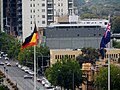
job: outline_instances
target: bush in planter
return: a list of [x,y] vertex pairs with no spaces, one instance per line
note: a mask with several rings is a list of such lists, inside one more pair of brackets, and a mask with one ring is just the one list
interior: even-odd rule
[[7,86],[1,85],[0,86],[0,90],[10,90]]

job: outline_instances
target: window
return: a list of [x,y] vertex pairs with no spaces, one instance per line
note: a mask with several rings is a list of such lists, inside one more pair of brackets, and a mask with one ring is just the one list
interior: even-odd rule
[[42,15],[42,18],[45,18],[45,15]]
[[33,4],[33,7],[35,7],[35,4]]
[[42,6],[44,7],[45,5],[43,2]]
[[32,25],[32,20],[31,23]]
[[60,3],[58,3],[58,6],[60,6]]
[[31,29],[32,31],[32,26]]
[[93,35],[96,36],[96,34]]
[[32,10],[29,11],[32,13]]
[[45,21],[42,21],[42,24],[45,24]]
[[45,12],[45,9],[42,9],[42,12]]
[[107,22],[103,23],[106,25],[107,25]]
[[63,9],[61,9],[61,12],[63,12]]
[[35,14],[35,9],[33,11]]
[[32,4],[30,4],[30,7],[32,7]]

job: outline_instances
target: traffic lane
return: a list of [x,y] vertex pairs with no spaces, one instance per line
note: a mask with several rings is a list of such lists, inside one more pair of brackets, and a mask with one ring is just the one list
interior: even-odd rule
[[[33,88],[34,84],[32,79],[24,79],[24,75],[26,75],[26,73],[19,68],[18,67],[6,66],[6,69],[9,71],[7,73],[9,78],[13,81],[15,82],[13,83],[18,83],[16,84],[20,86],[24,89],[22,90],[33,90]],[[44,88],[39,82],[35,82],[37,83],[37,87],[41,89],[39,90],[44,90]],[[4,70],[3,66],[2,69]]]
[[[33,79],[24,79],[24,75],[28,74],[26,73],[19,68],[17,67],[7,67],[8,69],[8,74],[11,78],[11,79],[15,81],[21,86],[22,86],[23,89],[26,90],[33,90],[34,86],[33,88],[34,84]],[[40,83],[36,82],[38,88],[39,87],[44,88]],[[18,81],[18,79],[19,79],[19,80]],[[22,83],[21,84],[21,82],[22,82]],[[30,89],[28,89],[28,88],[29,88]]]

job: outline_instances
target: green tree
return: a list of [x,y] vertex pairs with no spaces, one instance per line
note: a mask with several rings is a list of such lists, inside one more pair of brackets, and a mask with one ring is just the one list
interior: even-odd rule
[[88,18],[89,19],[100,18],[95,14],[86,13],[81,15],[81,19],[87,19]]
[[0,90],[10,90],[7,86],[1,85],[0,86]]
[[[100,70],[98,74],[95,78],[95,82],[94,82],[96,86],[100,87],[102,90],[108,90],[108,68],[107,67],[103,67],[101,68],[100,69]],[[116,66],[112,65],[111,66],[110,70],[111,74],[110,72],[111,81],[110,84],[111,90],[119,90],[120,80],[120,68]]]
[[67,57],[65,57],[53,65],[46,70],[45,74],[47,78],[51,83],[52,85],[59,86],[63,87],[67,89],[72,89],[73,87],[72,88],[73,84],[73,78],[74,80],[74,87],[77,86],[75,87],[79,87],[81,84],[83,80],[82,79],[82,72],[78,62],[76,60],[72,59],[71,59],[66,56]]
[[114,18],[113,16],[112,23],[112,27],[113,33],[120,33],[120,16],[115,16]]
[[[34,48],[32,47],[28,47],[26,48],[21,50],[18,55],[18,59],[21,64],[28,65],[28,63],[32,65],[29,66],[33,65],[34,55]],[[49,52],[49,48],[47,47],[39,46],[41,47],[36,47],[36,57],[41,56],[41,54],[44,56],[49,56],[50,55]]]
[[79,63],[81,67],[82,65],[82,63],[90,63],[94,64],[97,59],[98,61],[99,56],[99,52],[98,49],[94,49],[89,47],[90,48],[83,48],[81,49],[82,53],[81,55],[80,53],[80,55],[76,57],[76,59]]
[[[13,37],[12,36],[5,33],[0,33],[0,50],[8,54],[9,58],[16,59],[20,50],[20,45],[21,47],[20,42],[18,42],[18,40]],[[12,53],[12,54],[11,55],[11,53]]]

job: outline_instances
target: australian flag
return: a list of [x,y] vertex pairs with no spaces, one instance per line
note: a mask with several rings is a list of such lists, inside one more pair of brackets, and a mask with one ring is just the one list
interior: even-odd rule
[[103,60],[104,58],[104,48],[106,48],[106,43],[107,45],[110,41],[111,34],[110,31],[110,27],[111,27],[110,23],[109,23],[105,31],[100,43],[100,53],[102,57]]

